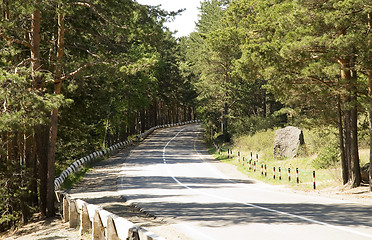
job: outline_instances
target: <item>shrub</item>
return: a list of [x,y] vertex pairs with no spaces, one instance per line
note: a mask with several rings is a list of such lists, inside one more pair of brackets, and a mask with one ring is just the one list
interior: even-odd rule
[[340,153],[338,144],[334,141],[332,141],[324,147],[321,150],[317,157],[313,160],[312,164],[314,168],[321,169],[326,169],[335,167],[340,161]]

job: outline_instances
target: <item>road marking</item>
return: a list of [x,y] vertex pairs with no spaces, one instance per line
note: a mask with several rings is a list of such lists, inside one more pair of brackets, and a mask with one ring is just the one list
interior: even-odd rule
[[165,166],[170,177],[177,183],[181,186],[185,188],[200,194],[229,202],[236,203],[262,210],[287,216],[293,218],[295,218],[312,223],[347,232],[365,237],[372,239],[372,235],[356,231],[345,227],[337,226],[323,222],[312,219],[305,217],[289,213],[261,206],[240,201],[236,201],[236,200],[200,191],[201,190],[194,189],[179,181],[172,173],[167,163],[166,158],[166,150],[169,144],[181,134],[186,128],[183,128],[172,138],[167,142],[163,149],[163,162]]

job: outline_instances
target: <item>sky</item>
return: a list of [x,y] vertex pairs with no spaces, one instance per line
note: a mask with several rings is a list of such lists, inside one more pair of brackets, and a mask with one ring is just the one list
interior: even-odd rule
[[186,9],[181,15],[177,16],[175,20],[171,23],[167,23],[166,26],[170,28],[171,31],[179,31],[175,35],[175,37],[187,36],[190,33],[194,31],[195,27],[195,22],[197,22],[199,13],[198,9],[201,0],[137,0],[138,3],[148,5],[155,5],[153,6],[161,5],[161,9],[162,8],[168,11],[176,11],[180,9]]

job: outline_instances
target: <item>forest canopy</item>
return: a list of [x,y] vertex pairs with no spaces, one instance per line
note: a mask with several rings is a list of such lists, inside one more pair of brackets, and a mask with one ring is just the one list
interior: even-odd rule
[[5,229],[20,221],[26,223],[34,211],[39,211],[46,216],[54,216],[54,179],[57,174],[77,158],[125,140],[132,135],[140,133],[156,125],[178,122],[193,119],[195,114],[193,100],[195,93],[191,84],[179,74],[179,46],[172,34],[164,25],[165,21],[175,16],[179,12],[166,12],[158,7],[144,6],[130,0],[118,1],[114,0],[92,1],[56,0],[49,1],[37,0],[15,1],[3,0],[0,4],[0,44],[1,48],[0,101],[1,106],[0,121],[0,231]]

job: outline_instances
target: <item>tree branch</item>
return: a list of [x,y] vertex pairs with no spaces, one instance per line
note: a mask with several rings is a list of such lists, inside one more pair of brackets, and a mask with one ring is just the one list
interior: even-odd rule
[[18,43],[23,45],[31,49],[32,51],[33,49],[33,47],[29,42],[13,38],[14,37],[10,37],[4,34],[1,30],[1,27],[0,29],[0,37],[1,37],[7,40],[8,41]]
[[[332,89],[332,85],[331,87],[330,83],[335,83],[333,82],[326,82],[316,77],[312,76],[307,76],[304,78],[298,78],[301,79],[307,80],[306,79],[314,80],[314,81],[323,85],[330,89]],[[299,83],[302,84],[310,84],[310,83]],[[312,84],[314,83],[311,83],[311,85]]]
[[69,78],[73,77],[85,69],[91,66],[92,66],[100,64],[108,64],[108,62],[91,62],[93,63],[88,63],[78,68],[74,71],[67,74],[58,79],[55,79],[54,82],[56,84],[60,83]]
[[127,26],[121,26],[114,23],[110,20],[107,18],[101,13],[91,4],[87,2],[74,2],[71,4],[75,5],[87,7],[89,8],[102,19],[106,22],[112,24],[117,27],[123,29],[127,29]]

